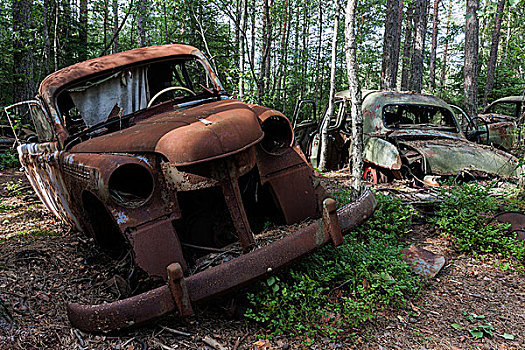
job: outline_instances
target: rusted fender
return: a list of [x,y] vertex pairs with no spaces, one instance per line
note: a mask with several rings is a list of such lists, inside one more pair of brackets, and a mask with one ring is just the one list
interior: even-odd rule
[[401,168],[402,162],[399,152],[396,146],[389,142],[380,138],[367,136],[365,134],[364,139],[363,160],[380,167],[392,170],[398,170]]
[[[337,245],[341,243],[341,239],[334,235],[334,231],[338,231],[337,222],[343,235],[350,232],[353,228],[362,223],[372,215],[377,204],[375,197],[370,190],[366,189],[359,199],[341,208],[336,213],[334,205],[324,206],[334,208],[332,222],[325,217],[316,221],[308,226],[268,245],[229,261],[186,278],[181,278],[184,292],[180,295],[172,292],[169,284],[136,296],[110,303],[98,305],[83,305],[71,303],[67,306],[69,318],[72,326],[88,332],[104,332],[121,329],[140,324],[156,318],[178,309],[184,294],[188,296],[191,303],[200,302],[244,286],[277,270],[310,253],[332,241]],[[178,299],[172,295],[179,295]]]

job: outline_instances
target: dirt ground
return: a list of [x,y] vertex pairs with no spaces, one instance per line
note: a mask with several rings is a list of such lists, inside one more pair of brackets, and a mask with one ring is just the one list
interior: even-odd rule
[[[415,224],[407,243],[414,243],[431,251],[445,255],[448,260],[444,268],[411,303],[407,309],[382,311],[377,318],[370,320],[354,331],[355,335],[346,340],[317,339],[311,344],[306,344],[304,339],[291,336],[260,340],[268,333],[263,326],[242,318],[231,317],[231,305],[235,298],[220,300],[195,307],[196,315],[182,320],[173,315],[141,328],[113,334],[101,335],[86,334],[70,327],[66,313],[66,302],[73,301],[97,303],[115,300],[129,293],[120,285],[118,276],[125,261],[115,262],[97,249],[92,242],[80,233],[72,231],[57,221],[43,206],[31,190],[22,173],[15,171],[5,171],[0,173],[0,304],[0,349],[258,349],[422,349],[525,349],[525,274],[506,269],[504,257],[498,256],[482,260],[456,253],[444,238],[438,235],[423,222]],[[470,336],[467,328],[488,323],[494,328],[494,337],[477,340]],[[330,173],[328,182],[332,189],[345,185],[347,179],[340,174]],[[485,316],[470,323],[466,317],[472,314]],[[7,192],[5,185],[19,182],[18,186]],[[514,340],[504,339],[504,333],[514,336]],[[465,329],[454,329],[451,324],[458,324]]]

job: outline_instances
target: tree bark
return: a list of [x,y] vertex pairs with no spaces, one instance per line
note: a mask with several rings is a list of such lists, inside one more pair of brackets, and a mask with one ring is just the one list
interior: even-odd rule
[[423,68],[424,48],[427,25],[427,16],[428,0],[415,0],[414,17],[414,36],[413,51],[411,63],[409,85],[409,90],[415,91],[419,93],[422,89],[423,73]]
[[239,35],[239,48],[238,46],[239,54],[239,70],[238,91],[239,99],[243,100],[244,96],[244,79],[245,57],[245,38],[244,34],[246,31],[247,2],[248,0],[240,0],[239,29],[238,27]]
[[[13,0],[12,5],[13,44],[13,58],[14,62],[13,71],[13,101],[27,100],[33,97],[33,76],[32,53],[32,49],[29,45],[29,40],[31,21],[31,16],[32,0]],[[28,122],[26,119],[22,122]]]
[[79,0],[79,39],[81,47],[81,50],[79,50],[79,59],[82,61],[87,60],[88,54],[88,5],[87,0]]
[[410,59],[412,54],[413,46],[413,41],[414,19],[413,20],[414,3],[412,2],[408,4],[406,20],[405,29],[405,37],[403,49],[402,64],[401,86],[401,90],[408,90],[408,84],[410,76]]
[[400,36],[398,20],[399,22],[399,0],[387,0],[387,5],[385,25],[382,62],[382,68],[380,89],[385,90],[394,90],[396,86],[399,52],[399,47],[397,47],[398,37]]
[[430,83],[430,90],[433,92],[435,89],[435,82],[436,60],[437,43],[438,31],[438,27],[439,5],[439,0],[434,0],[433,11],[433,22],[432,39],[430,59],[429,77]]
[[465,32],[465,48],[464,71],[464,85],[465,107],[467,113],[472,117],[477,116],[477,101],[478,79],[478,59],[479,37],[479,25],[477,12],[479,7],[479,0],[467,0]]
[[331,62],[330,87],[328,104],[327,117],[323,119],[321,134],[321,150],[319,162],[319,169],[324,171],[327,167],[328,152],[329,128],[330,120],[333,115],[334,111],[335,87],[336,73],[337,45],[337,41],[339,22],[340,11],[339,4],[339,0],[334,0],[334,9],[335,13],[334,20],[334,27],[332,39]]
[[492,40],[491,45],[490,54],[487,66],[487,78],[484,93],[483,106],[486,107],[488,103],[488,98],[493,88],[494,84],[494,76],[498,50],[501,30],[501,26],[503,13],[506,0],[498,0],[495,21],[494,30],[492,36]]
[[137,23],[138,39],[138,45],[141,47],[147,46],[146,29],[146,1],[148,0],[139,0],[139,7]]
[[113,18],[113,53],[117,53],[119,50],[119,21],[118,17],[119,15],[118,0],[113,0],[112,4]]
[[352,140],[352,146],[351,167],[352,175],[351,186],[356,196],[360,193],[362,188],[363,168],[363,161],[362,157],[363,149],[363,131],[362,98],[361,89],[358,77],[358,65],[356,53],[355,26],[355,13],[357,0],[348,0],[346,8],[345,21],[345,51],[347,71],[351,98]]
[[51,7],[50,0],[44,0],[43,5],[43,46],[44,44],[43,53],[43,65],[44,75],[47,76],[50,72],[51,45],[49,32],[50,26],[50,12]]
[[449,0],[447,22],[445,38],[445,45],[443,55],[443,63],[442,67],[441,84],[441,90],[446,85],[446,81],[447,75],[446,76],[447,68],[448,50],[449,40],[450,28],[452,9],[452,0]]
[[271,0],[263,0],[262,34],[261,60],[260,65],[260,71],[258,83],[258,103],[262,103],[264,97],[267,89],[270,71],[270,60],[271,38],[271,23],[270,14]]

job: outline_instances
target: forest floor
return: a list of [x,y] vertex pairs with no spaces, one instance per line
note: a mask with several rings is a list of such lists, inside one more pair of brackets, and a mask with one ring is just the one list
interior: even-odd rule
[[[347,339],[316,339],[308,345],[304,338],[289,336],[262,340],[268,334],[264,326],[242,318],[227,317],[230,300],[222,300],[195,307],[196,315],[182,320],[174,315],[137,329],[106,335],[86,334],[70,327],[66,313],[66,302],[77,300],[89,300],[95,303],[107,300],[115,300],[120,292],[114,277],[115,262],[95,248],[92,242],[80,233],[71,231],[59,222],[45,209],[31,189],[22,173],[11,170],[0,172],[0,305],[0,349],[217,349],[354,349],[525,349],[525,274],[506,267],[504,256],[493,256],[482,259],[457,253],[447,240],[423,223],[415,224],[407,242],[444,255],[447,261],[443,269],[405,309],[387,310],[380,311],[377,317],[364,323]],[[477,322],[480,326],[489,322],[494,329],[494,336],[474,339],[467,329]],[[349,180],[340,174],[329,174],[330,187],[336,188]],[[471,323],[466,318],[473,315],[484,315],[484,319],[477,318]],[[514,335],[514,340],[504,339],[503,334]],[[454,329],[451,324],[461,325],[465,329]]]

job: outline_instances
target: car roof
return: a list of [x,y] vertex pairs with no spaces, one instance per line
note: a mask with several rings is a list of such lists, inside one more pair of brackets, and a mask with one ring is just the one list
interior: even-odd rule
[[[404,104],[427,105],[450,109],[450,106],[444,101],[432,95],[422,94],[411,91],[391,91],[363,90],[362,94],[363,98],[363,105],[383,106],[391,104]],[[335,97],[341,99],[345,98],[347,99],[351,96],[349,90],[345,90],[337,93]]]
[[491,104],[502,102],[524,102],[525,100],[525,96],[508,96],[501,98],[494,101]]
[[132,65],[139,62],[145,62],[182,55],[194,55],[202,58],[202,53],[194,47],[189,45],[172,44],[170,45],[164,45],[140,48],[121,52],[88,60],[63,68],[47,76],[40,85],[39,90],[39,94],[45,99],[50,100],[58,90],[90,76],[110,72],[126,66]]

